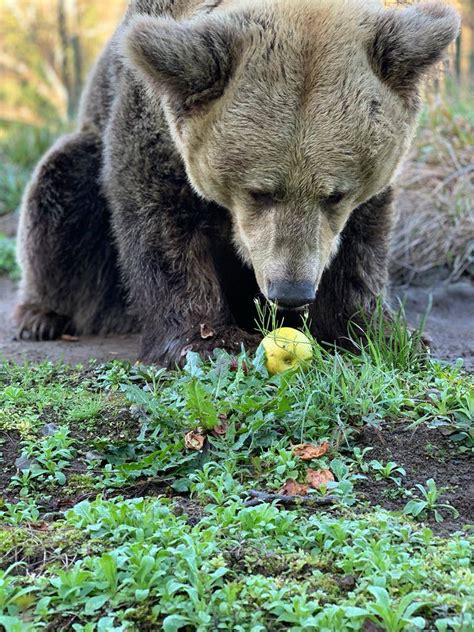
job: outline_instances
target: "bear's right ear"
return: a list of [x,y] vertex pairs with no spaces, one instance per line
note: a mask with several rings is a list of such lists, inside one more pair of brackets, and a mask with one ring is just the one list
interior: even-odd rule
[[417,5],[403,9],[391,9],[380,12],[375,21],[375,36],[372,40],[369,53],[374,69],[381,79],[402,96],[409,98],[418,85],[418,81],[429,68],[441,59],[446,48],[457,35],[460,27],[460,18],[455,9],[443,3],[435,1]]
[[124,61],[160,92],[176,97],[182,104],[190,107],[207,102],[218,97],[222,94],[233,71],[236,55],[237,31],[231,21],[225,18],[218,17],[190,20],[179,22],[169,18],[156,18],[145,16],[137,16],[131,22],[125,32],[122,47]]

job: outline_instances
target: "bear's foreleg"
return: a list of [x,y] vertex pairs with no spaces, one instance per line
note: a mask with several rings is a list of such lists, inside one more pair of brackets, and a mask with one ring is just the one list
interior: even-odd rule
[[227,305],[211,254],[212,245],[204,227],[180,216],[179,207],[171,213],[163,209],[138,207],[130,203],[124,205],[115,203],[114,225],[119,248],[123,274],[128,286],[131,306],[141,323],[142,333],[139,355],[141,361],[171,367],[184,362],[187,351],[195,351],[206,357],[217,347],[237,352],[242,341],[249,347],[255,342],[254,337],[236,326]]
[[91,132],[78,132],[59,139],[40,162],[34,173],[22,204],[18,237],[18,256],[22,271],[22,276],[15,316],[18,329],[18,337],[39,340],[55,339],[65,333],[84,334],[123,333],[133,329],[133,322],[128,315],[124,289],[120,282],[115,249],[112,241],[107,204],[101,192],[99,180],[102,148],[100,138]]

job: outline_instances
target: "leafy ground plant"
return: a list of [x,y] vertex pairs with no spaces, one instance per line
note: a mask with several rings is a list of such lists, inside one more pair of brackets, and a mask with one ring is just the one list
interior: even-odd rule
[[[464,525],[472,521],[472,510],[463,501],[464,485],[444,491],[443,501],[459,508],[459,518],[439,506],[440,499],[426,482],[425,506],[412,523],[413,514],[386,511],[384,491],[395,488],[390,477],[412,481],[414,474],[402,457],[380,458],[376,436],[388,444],[402,441],[407,448],[413,445],[413,432],[424,433],[436,450],[430,452],[440,486],[449,461],[435,462],[437,452],[454,456],[459,479],[469,471],[466,442],[454,441],[436,426],[440,408],[433,405],[433,391],[443,392],[443,424],[456,424],[473,380],[460,366],[446,366],[420,355],[405,335],[387,341],[374,331],[373,343],[356,355],[325,351],[315,345],[310,369],[269,377],[262,354],[232,356],[220,351],[208,363],[191,354],[183,370],[174,372],[116,362],[73,369],[60,364],[0,365],[0,436],[2,501],[0,505],[0,566],[2,570],[0,624],[8,631],[51,628],[79,631],[164,629],[169,630],[362,630],[370,623],[388,630],[465,630],[474,593],[472,562],[473,538]],[[253,491],[265,492],[273,502],[255,502]],[[288,505],[277,500],[283,489],[291,501]],[[364,497],[366,487],[379,491],[367,501]],[[369,446],[363,439],[368,430],[374,438]],[[438,525],[435,512],[442,512],[446,519]],[[421,472],[418,485],[430,478]]]
[[428,512],[433,512],[436,522],[442,522],[443,518],[442,509],[446,512],[451,512],[455,517],[459,516],[457,510],[449,504],[440,502],[440,496],[443,491],[438,489],[434,480],[430,479],[426,481],[426,486],[419,484],[415,485],[423,497],[420,499],[413,499],[408,502],[404,509],[404,513],[416,517]]
[[399,485],[401,484],[401,477],[406,476],[406,472],[405,469],[399,466],[395,462],[391,461],[384,464],[376,460],[372,460],[369,465],[371,469],[375,472],[375,477],[378,481],[383,479],[392,481]]

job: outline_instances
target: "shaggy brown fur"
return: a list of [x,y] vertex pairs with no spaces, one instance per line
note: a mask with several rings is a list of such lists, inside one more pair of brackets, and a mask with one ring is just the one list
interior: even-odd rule
[[[19,258],[24,272],[17,319],[22,332],[40,338],[54,337],[66,329],[84,333],[129,330],[136,318],[142,331],[141,359],[171,365],[191,346],[205,352],[236,339],[252,342],[253,298],[259,292],[285,309],[311,303],[312,326],[319,339],[331,342],[345,339],[348,320],[360,308],[370,313],[386,281],[387,251],[392,216],[390,184],[411,139],[416,122],[419,78],[441,55],[458,30],[459,20],[454,10],[436,2],[404,10],[384,10],[376,0],[135,0],[92,74],[84,95],[78,133],[59,142],[42,161],[25,196],[20,234]],[[206,322],[217,334],[202,340],[199,326]],[[123,298],[126,292],[131,317],[127,316]]]

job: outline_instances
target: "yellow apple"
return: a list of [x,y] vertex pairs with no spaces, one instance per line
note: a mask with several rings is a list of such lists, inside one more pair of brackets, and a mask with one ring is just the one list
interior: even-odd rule
[[289,327],[282,327],[271,332],[262,340],[262,344],[265,351],[266,359],[266,367],[270,374],[274,375],[296,367],[310,361],[312,357],[312,349],[311,342],[307,336],[300,331]]

